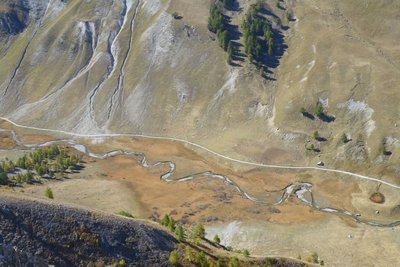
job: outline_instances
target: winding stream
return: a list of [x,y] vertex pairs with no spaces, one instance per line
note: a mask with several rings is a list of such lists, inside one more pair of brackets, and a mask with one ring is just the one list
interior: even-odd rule
[[[0,129],[0,131],[6,131],[10,132],[13,139],[17,145],[21,150],[31,150],[56,144],[59,145],[66,145],[73,148],[87,156],[98,159],[105,159],[120,155],[124,155],[134,157],[141,166],[145,168],[151,168],[159,166],[167,166],[169,170],[160,176],[160,179],[165,182],[186,182],[205,177],[212,179],[221,180],[224,184],[233,188],[244,198],[255,203],[267,205],[279,205],[283,203],[290,197],[296,197],[305,205],[322,212],[345,216],[350,218],[356,222],[377,227],[394,227],[400,225],[400,221],[396,221],[386,224],[361,219],[359,216],[347,210],[330,207],[320,207],[315,201],[312,190],[313,184],[299,181],[293,183],[278,191],[276,191],[281,193],[281,197],[276,202],[267,201],[253,196],[240,187],[240,186],[227,176],[208,171],[197,173],[186,176],[174,178],[172,177],[176,168],[176,164],[171,161],[160,161],[153,163],[149,163],[144,153],[125,150],[114,150],[104,153],[99,154],[90,152],[86,146],[73,140],[63,140],[51,141],[35,144],[23,144],[13,130],[8,130]],[[306,196],[308,194],[309,194],[310,201]]]

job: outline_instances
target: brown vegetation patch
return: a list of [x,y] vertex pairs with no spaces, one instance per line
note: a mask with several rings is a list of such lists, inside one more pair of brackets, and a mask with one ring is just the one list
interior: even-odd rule
[[0,148],[3,149],[9,149],[15,147],[16,144],[12,138],[11,134],[8,132],[0,132]]
[[370,197],[370,200],[375,203],[382,204],[385,202],[385,197],[382,193],[378,192],[373,193]]

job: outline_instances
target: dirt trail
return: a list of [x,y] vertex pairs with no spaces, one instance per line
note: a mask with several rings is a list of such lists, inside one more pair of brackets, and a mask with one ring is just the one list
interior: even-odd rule
[[400,189],[400,185],[394,184],[378,178],[371,177],[364,175],[342,170],[332,169],[319,167],[305,166],[274,165],[260,163],[237,159],[219,153],[201,145],[193,142],[178,138],[168,137],[154,136],[138,134],[127,134],[129,133],[121,134],[116,133],[112,134],[82,134],[76,133],[60,130],[50,129],[21,125],[7,118],[0,116],[0,119],[4,120],[10,123],[14,126],[20,128],[34,130],[43,132],[63,134],[74,137],[91,138],[98,138],[121,137],[136,137],[149,139],[153,139],[173,141],[185,144],[202,150],[220,158],[236,163],[258,167],[266,168],[270,168],[292,170],[313,170],[325,172],[329,172],[342,174],[347,175],[351,177],[378,183],[397,189]]

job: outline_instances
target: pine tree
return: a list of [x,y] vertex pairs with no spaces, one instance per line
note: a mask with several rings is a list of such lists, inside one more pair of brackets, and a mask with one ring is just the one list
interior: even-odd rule
[[169,262],[170,264],[174,266],[178,265],[179,261],[179,255],[177,251],[178,250],[174,250],[170,253]]
[[213,237],[213,241],[214,243],[219,245],[221,241],[218,235],[219,234],[215,234],[214,239]]
[[193,235],[194,237],[203,239],[205,236],[205,230],[203,225],[202,224],[198,224],[194,227],[193,231]]
[[3,172],[1,172],[0,175],[0,185],[8,185],[9,181],[9,178],[7,174]]
[[45,190],[45,193],[44,193],[47,198],[52,199],[54,198],[53,192],[52,192],[51,188],[47,187]]
[[318,103],[315,108],[314,113],[317,117],[320,117],[324,115],[324,111],[323,107],[321,103]]
[[185,246],[185,257],[189,262],[193,262],[194,260],[193,254],[193,250],[190,246],[186,245],[188,246]]
[[31,171],[29,170],[25,173],[24,178],[24,182],[27,183],[32,183],[33,181],[33,175]]
[[202,266],[200,267],[206,266],[207,262],[207,260],[204,252],[202,251],[201,250],[198,254],[197,260],[198,266]]
[[313,134],[313,138],[317,140],[318,140],[320,136],[318,131],[314,131]]
[[175,233],[177,237],[177,239],[179,242],[183,242],[185,238],[184,234],[184,230],[182,226],[180,225],[176,228]]
[[176,227],[175,225],[176,223],[175,221],[171,216],[168,224],[168,229],[172,232],[174,232]]
[[170,221],[170,217],[166,214],[163,218],[160,223],[162,224],[160,225],[167,226],[168,226]]

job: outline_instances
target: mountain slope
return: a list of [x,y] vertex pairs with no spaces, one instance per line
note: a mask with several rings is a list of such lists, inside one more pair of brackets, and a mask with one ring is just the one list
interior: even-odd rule
[[[273,1],[268,3],[265,15],[275,22],[278,17],[283,23],[282,32],[285,49],[277,67],[269,69],[269,79],[264,79],[246,57],[236,66],[228,66],[226,55],[207,28],[210,2],[182,0],[64,1],[24,1],[21,10],[29,10],[29,18],[22,33],[18,24],[12,31],[3,26],[7,35],[0,40],[1,65],[0,76],[0,114],[22,123],[50,128],[64,129],[81,133],[124,132],[171,136],[194,140],[228,154],[262,162],[297,165],[312,164],[322,160],[331,166],[353,168],[355,164],[364,167],[374,164],[376,173],[395,173],[400,171],[395,165],[399,158],[399,112],[397,88],[400,66],[400,52],[396,43],[400,33],[397,28],[399,4],[390,0],[379,3],[372,1]],[[239,9],[225,12],[233,26],[240,26],[253,1],[236,1]],[[299,111],[302,107],[312,114],[318,102],[322,106],[332,122],[305,118]],[[311,145],[310,140],[322,153],[310,153],[304,148]],[[325,142],[311,140],[314,131],[319,132]],[[339,142],[344,133],[352,141],[345,144]],[[173,19],[174,11],[181,15],[181,19]],[[1,10],[12,10],[6,3]],[[238,44],[244,44],[239,36]]]

